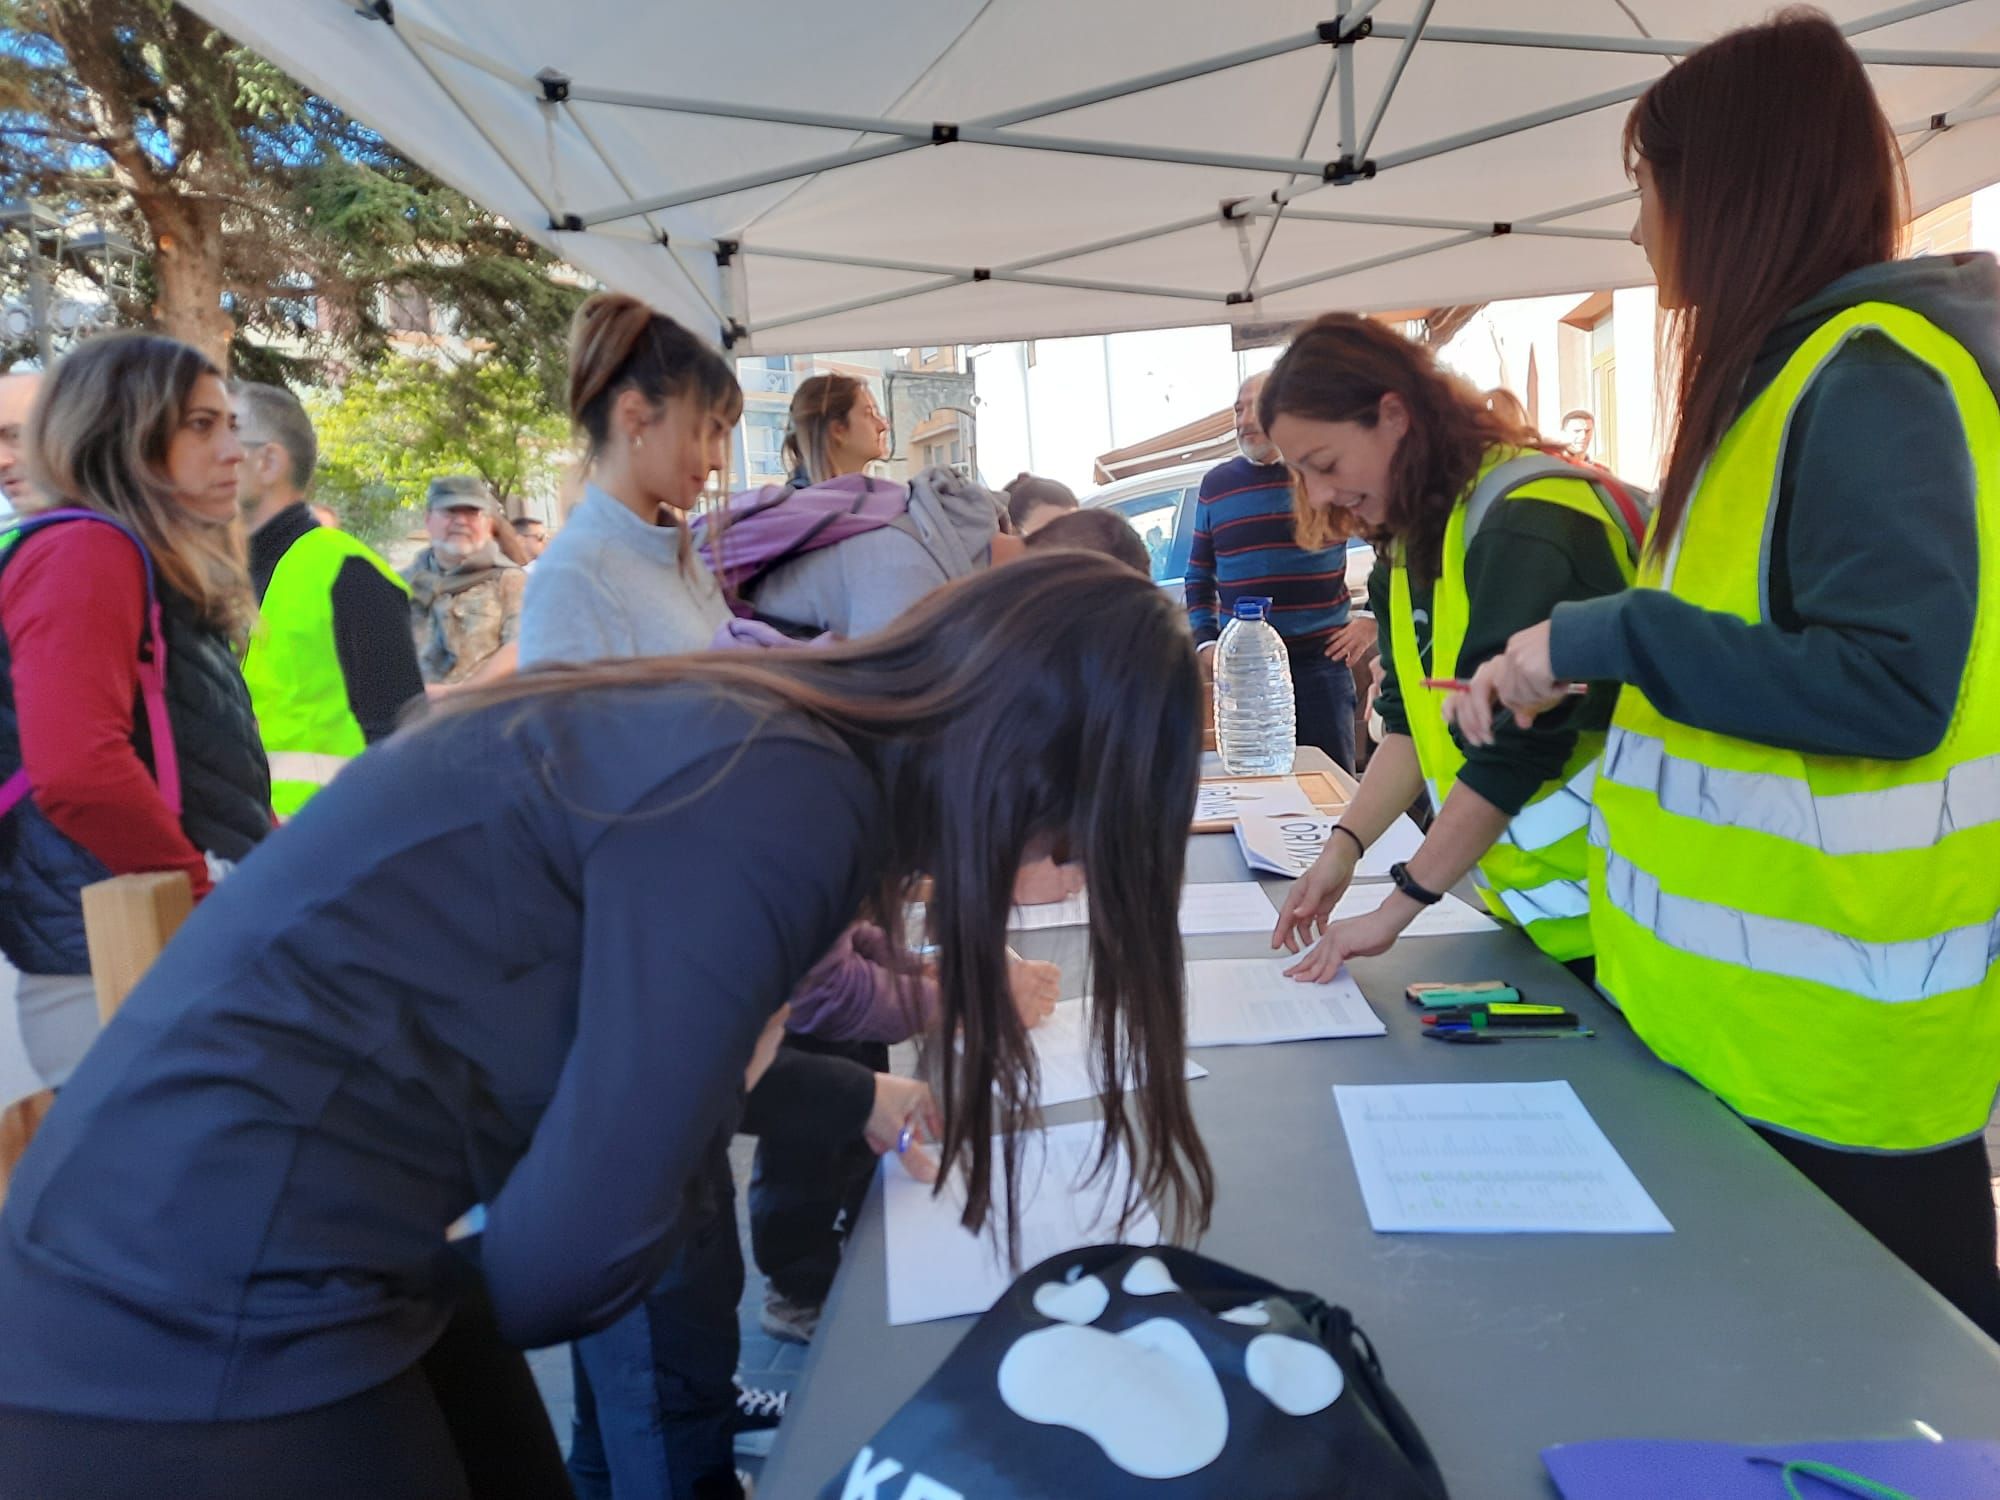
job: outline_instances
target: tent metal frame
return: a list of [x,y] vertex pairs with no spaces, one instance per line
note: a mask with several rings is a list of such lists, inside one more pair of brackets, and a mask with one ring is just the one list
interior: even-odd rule
[[[1309,195],[1628,102],[1650,87],[1651,79],[1546,107],[1372,158],[1371,148],[1419,43],[1579,51],[1669,59],[1702,45],[1691,40],[1429,25],[1435,0],[1423,0],[1410,22],[1377,22],[1378,0],[1337,0],[1335,19],[1314,29],[962,122],[923,120],[649,93],[578,82],[548,68],[532,76],[395,10],[389,0],[349,0],[359,13],[381,21],[547,214],[551,234],[589,232],[634,239],[612,226],[638,219],[719,324],[724,347],[749,346],[755,335],[973,283],[992,281],[1205,302],[1222,310],[1508,233],[1617,241],[1624,231],[1564,225],[1562,221],[1631,200],[1629,191],[1505,224],[1414,215],[1341,213],[1292,206]],[[1222,201],[1217,210],[993,266],[960,266],[671,235],[653,217],[673,208],[808,178],[927,147],[961,144],[1276,175],[1285,181],[1266,192]],[[1279,156],[1154,145],[1021,130],[1023,124],[1322,46],[1330,48],[1329,65],[1295,155]],[[588,104],[821,129],[861,137],[847,148],[665,193],[640,196],[579,106]],[[1223,290],[1162,286],[1054,273],[1037,269],[1207,226],[1247,228],[1260,217],[1270,219],[1254,251],[1245,240],[1245,278],[1239,287]],[[920,275],[920,282],[770,318],[753,319],[744,304],[745,256]],[[1261,286],[1258,279],[1282,219],[1442,231],[1441,237],[1320,271]],[[538,175],[504,132],[493,129],[434,55],[440,53],[537,100],[547,127],[550,171]],[[558,122],[569,125],[626,198],[580,212],[568,207],[555,169]],[[2000,72],[2000,53],[1860,47],[1857,54],[1871,65]],[[1400,43],[1384,85],[1360,129],[1352,49],[1370,39]],[[1896,127],[1899,136],[1921,136],[1913,151],[1951,127],[2000,115],[1998,78],[1960,107]],[[1909,0],[1844,25],[1853,37],[1969,2],[1964,0]],[[1331,161],[1306,156],[1332,97],[1339,118],[1338,153]],[[689,254],[713,259],[713,275],[687,261]]]

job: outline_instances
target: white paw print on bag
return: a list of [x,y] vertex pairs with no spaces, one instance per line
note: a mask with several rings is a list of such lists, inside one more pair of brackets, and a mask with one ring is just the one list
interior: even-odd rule
[[[1167,1317],[1149,1319],[1115,1333],[1094,1326],[1111,1304],[1112,1293],[1101,1278],[1071,1270],[1069,1281],[1044,1283],[1034,1291],[1033,1306],[1053,1324],[1024,1335],[1007,1351],[998,1369],[998,1391],[1007,1408],[1028,1421],[1068,1428],[1093,1440],[1113,1463],[1138,1478],[1169,1479],[1194,1473],[1220,1457],[1229,1438],[1229,1416],[1222,1385],[1202,1346],[1183,1324]],[[1274,1408],[1295,1418],[1327,1409],[1342,1393],[1345,1379],[1335,1358],[1322,1345],[1276,1332],[1253,1335],[1243,1353],[1245,1378]],[[1167,1266],[1155,1256],[1144,1256],[1129,1264],[1119,1289],[1128,1297],[1143,1298],[1178,1291]],[[1248,1327],[1269,1327],[1272,1318],[1261,1301],[1220,1314],[1222,1321]]]

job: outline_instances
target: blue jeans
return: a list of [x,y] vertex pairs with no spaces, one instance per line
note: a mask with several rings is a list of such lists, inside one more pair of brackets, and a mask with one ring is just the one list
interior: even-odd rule
[[1346,662],[1329,658],[1316,648],[1291,654],[1290,661],[1295,697],[1296,743],[1318,747],[1344,770],[1352,772],[1354,764],[1356,705],[1354,679]]
[[721,1145],[706,1172],[706,1206],[670,1266],[639,1306],[611,1325],[571,1345],[576,1409],[568,1469],[577,1500],[741,1500],[733,1463],[734,1377],[740,1350],[738,1314],[745,1279],[726,1145]]

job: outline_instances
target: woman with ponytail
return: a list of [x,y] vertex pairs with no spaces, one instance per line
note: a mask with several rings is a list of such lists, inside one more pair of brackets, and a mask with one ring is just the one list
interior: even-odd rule
[[1590,899],[1600,983],[1655,1052],[1705,1086],[1991,1336],[2000,1337],[1994,1210],[1984,1136],[2000,1074],[2000,652],[1994,626],[2000,554],[2000,273],[1989,255],[1895,260],[1907,204],[1900,152],[1859,57],[1826,15],[1797,9],[1693,52],[1640,97],[1625,126],[1626,159],[1640,189],[1636,231],[1667,309],[1676,422],[1638,587],[1619,597],[1562,605],[1481,669],[1457,719],[1474,742],[1488,740],[1495,702],[1522,724],[1545,712],[1567,680],[1623,684],[1595,788]]
[[720,591],[690,542],[686,519],[698,505],[711,475],[725,464],[729,437],[743,407],[739,385],[723,357],[687,330],[628,295],[601,292],[579,308],[571,333],[568,393],[571,418],[584,443],[585,490],[565,525],[538,560],[521,621],[521,666],[703,650],[730,615]]

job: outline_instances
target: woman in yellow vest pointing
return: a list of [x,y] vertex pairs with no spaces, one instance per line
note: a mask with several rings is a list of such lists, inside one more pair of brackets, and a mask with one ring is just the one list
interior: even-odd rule
[[1589,896],[1600,982],[1652,1049],[1711,1090],[1988,1333],[2000,1338],[1994,1209],[1983,1137],[2000,1076],[2000,615],[2000,271],[1986,255],[1894,262],[1905,192],[1897,145],[1858,58],[1823,15],[1794,11],[1696,51],[1642,96],[1626,126],[1626,153],[1641,193],[1637,231],[1671,315],[1678,421],[1637,588],[1621,597],[1561,606],[1482,668],[1453,713],[1469,741],[1485,741],[1495,701],[1521,723],[1556,702],[1562,680],[1624,683],[1595,787]]
[[[1336,313],[1303,329],[1270,374],[1261,397],[1261,421],[1295,474],[1295,510],[1300,546],[1318,548],[1356,529],[1377,542],[1380,562],[1370,588],[1386,671],[1379,707],[1389,732],[1318,862],[1289,892],[1272,946],[1321,941],[1292,971],[1307,979],[1329,979],[1347,957],[1383,952],[1424,906],[1472,872],[1492,913],[1521,927],[1551,957],[1578,963],[1590,954],[1585,876],[1590,783],[1611,705],[1608,692],[1469,752],[1455,741],[1429,679],[1463,677],[1560,602],[1620,592],[1629,584],[1643,519],[1630,497],[1607,477],[1539,451],[1536,434],[1438,366],[1430,353],[1371,320]],[[1370,913],[1326,924],[1367,847],[1426,789],[1439,813],[1421,849],[1390,871],[1399,888]]]

